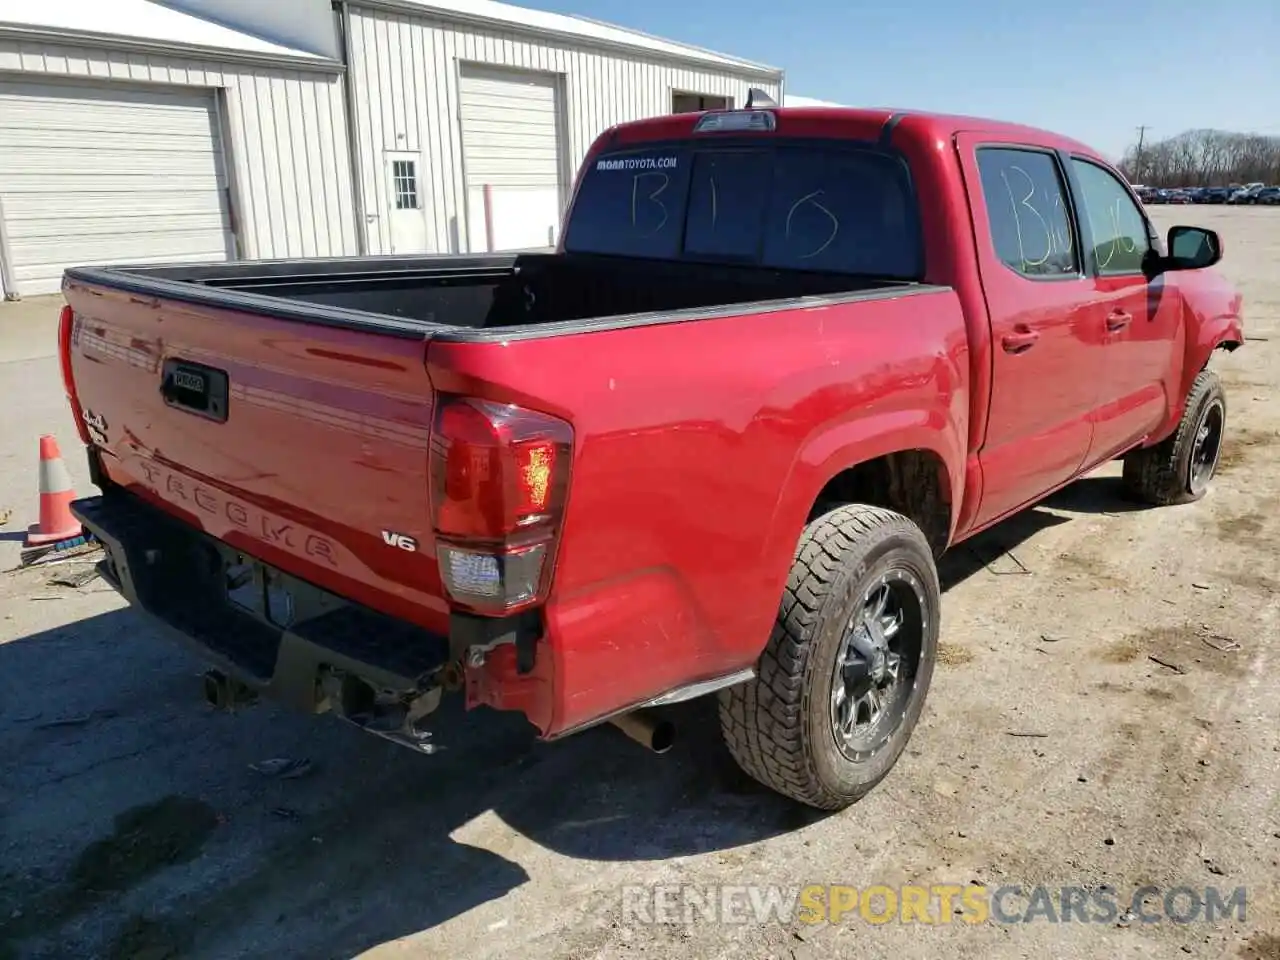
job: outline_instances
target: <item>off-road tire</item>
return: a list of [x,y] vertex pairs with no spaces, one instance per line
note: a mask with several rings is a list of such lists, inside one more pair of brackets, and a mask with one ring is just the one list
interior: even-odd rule
[[[859,800],[889,772],[907,743],[923,709],[936,658],[940,608],[940,590],[932,550],[920,528],[904,516],[882,508],[857,504],[838,507],[812,521],[803,532],[789,575],[774,628],[758,665],[756,679],[720,691],[719,713],[723,737],[732,756],[747,774],[772,790],[816,809],[839,810]],[[918,585],[923,615],[918,658],[902,720],[881,747],[863,762],[851,761],[837,746],[829,714],[833,671],[847,624],[871,585],[894,567],[908,571]]]
[[[1156,506],[1163,506],[1193,502],[1202,498],[1207,491],[1208,481],[1198,487],[1191,482],[1191,464],[1197,433],[1209,407],[1215,404],[1220,406],[1223,430],[1226,422],[1226,395],[1216,373],[1206,368],[1195,379],[1189,392],[1182,416],[1175,431],[1163,441],[1151,447],[1134,451],[1124,456],[1122,481],[1126,494],[1137,501]],[[1218,467],[1215,460],[1213,471]]]

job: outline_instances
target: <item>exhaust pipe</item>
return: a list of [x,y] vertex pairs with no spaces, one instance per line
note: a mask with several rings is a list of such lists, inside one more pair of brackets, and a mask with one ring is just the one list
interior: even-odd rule
[[676,735],[675,726],[671,721],[661,718],[648,709],[639,709],[611,718],[609,722],[630,738],[655,753],[662,754],[670,750],[674,744]]
[[230,711],[242,706],[250,706],[258,700],[257,693],[251,688],[217,670],[207,670],[203,676],[202,681],[204,697],[209,704],[217,709]]

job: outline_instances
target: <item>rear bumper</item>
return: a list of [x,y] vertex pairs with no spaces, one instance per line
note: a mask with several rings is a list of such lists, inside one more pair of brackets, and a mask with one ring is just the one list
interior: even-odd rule
[[[460,684],[468,709],[481,705],[523,713],[544,738],[557,738],[637,708],[672,703],[740,682],[754,674],[749,666],[718,656],[708,663],[704,643],[687,642],[696,617],[671,570],[647,570],[552,605],[552,609],[493,619],[451,613],[447,637],[385,615],[263,564],[288,579],[300,617],[286,630],[229,603],[226,562],[241,552],[155,506],[102,475],[91,450],[91,474],[104,495],[75,501],[71,511],[106,549],[98,571],[133,606],[169,636],[209,664],[261,695],[307,713],[332,712],[368,731],[418,749],[427,749],[419,722],[436,707],[445,688]],[[378,693],[378,703],[369,704],[369,691]]]
[[104,544],[105,554],[98,572],[134,606],[203,659],[263,695],[314,714],[333,707],[331,679],[355,678],[385,694],[410,698],[436,688],[438,671],[450,660],[449,639],[360,606],[301,581],[291,580],[290,590],[301,594],[300,606],[321,607],[326,611],[283,629],[239,609],[228,602],[224,567],[228,546],[172,518],[128,492],[115,487],[102,496],[74,501],[71,512]]

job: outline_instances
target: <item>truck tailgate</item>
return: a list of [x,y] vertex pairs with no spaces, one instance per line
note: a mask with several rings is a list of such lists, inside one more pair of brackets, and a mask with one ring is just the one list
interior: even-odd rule
[[[70,282],[65,295],[75,314],[69,355],[78,399],[108,478],[237,549],[325,588],[430,629],[441,629],[448,618],[433,550],[427,473],[433,395],[424,364],[425,336],[340,329],[143,296]],[[416,543],[417,551],[396,548],[406,542]]]

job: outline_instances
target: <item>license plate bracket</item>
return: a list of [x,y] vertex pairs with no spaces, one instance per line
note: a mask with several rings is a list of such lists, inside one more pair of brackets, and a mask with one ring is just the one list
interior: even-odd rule
[[206,365],[171,357],[163,362],[160,392],[166,405],[217,422],[226,422],[228,415],[229,379],[226,372]]
[[227,602],[232,605],[278,628],[286,629],[294,624],[297,615],[295,598],[289,582],[271,567],[247,557],[238,557],[225,565],[224,572]]

